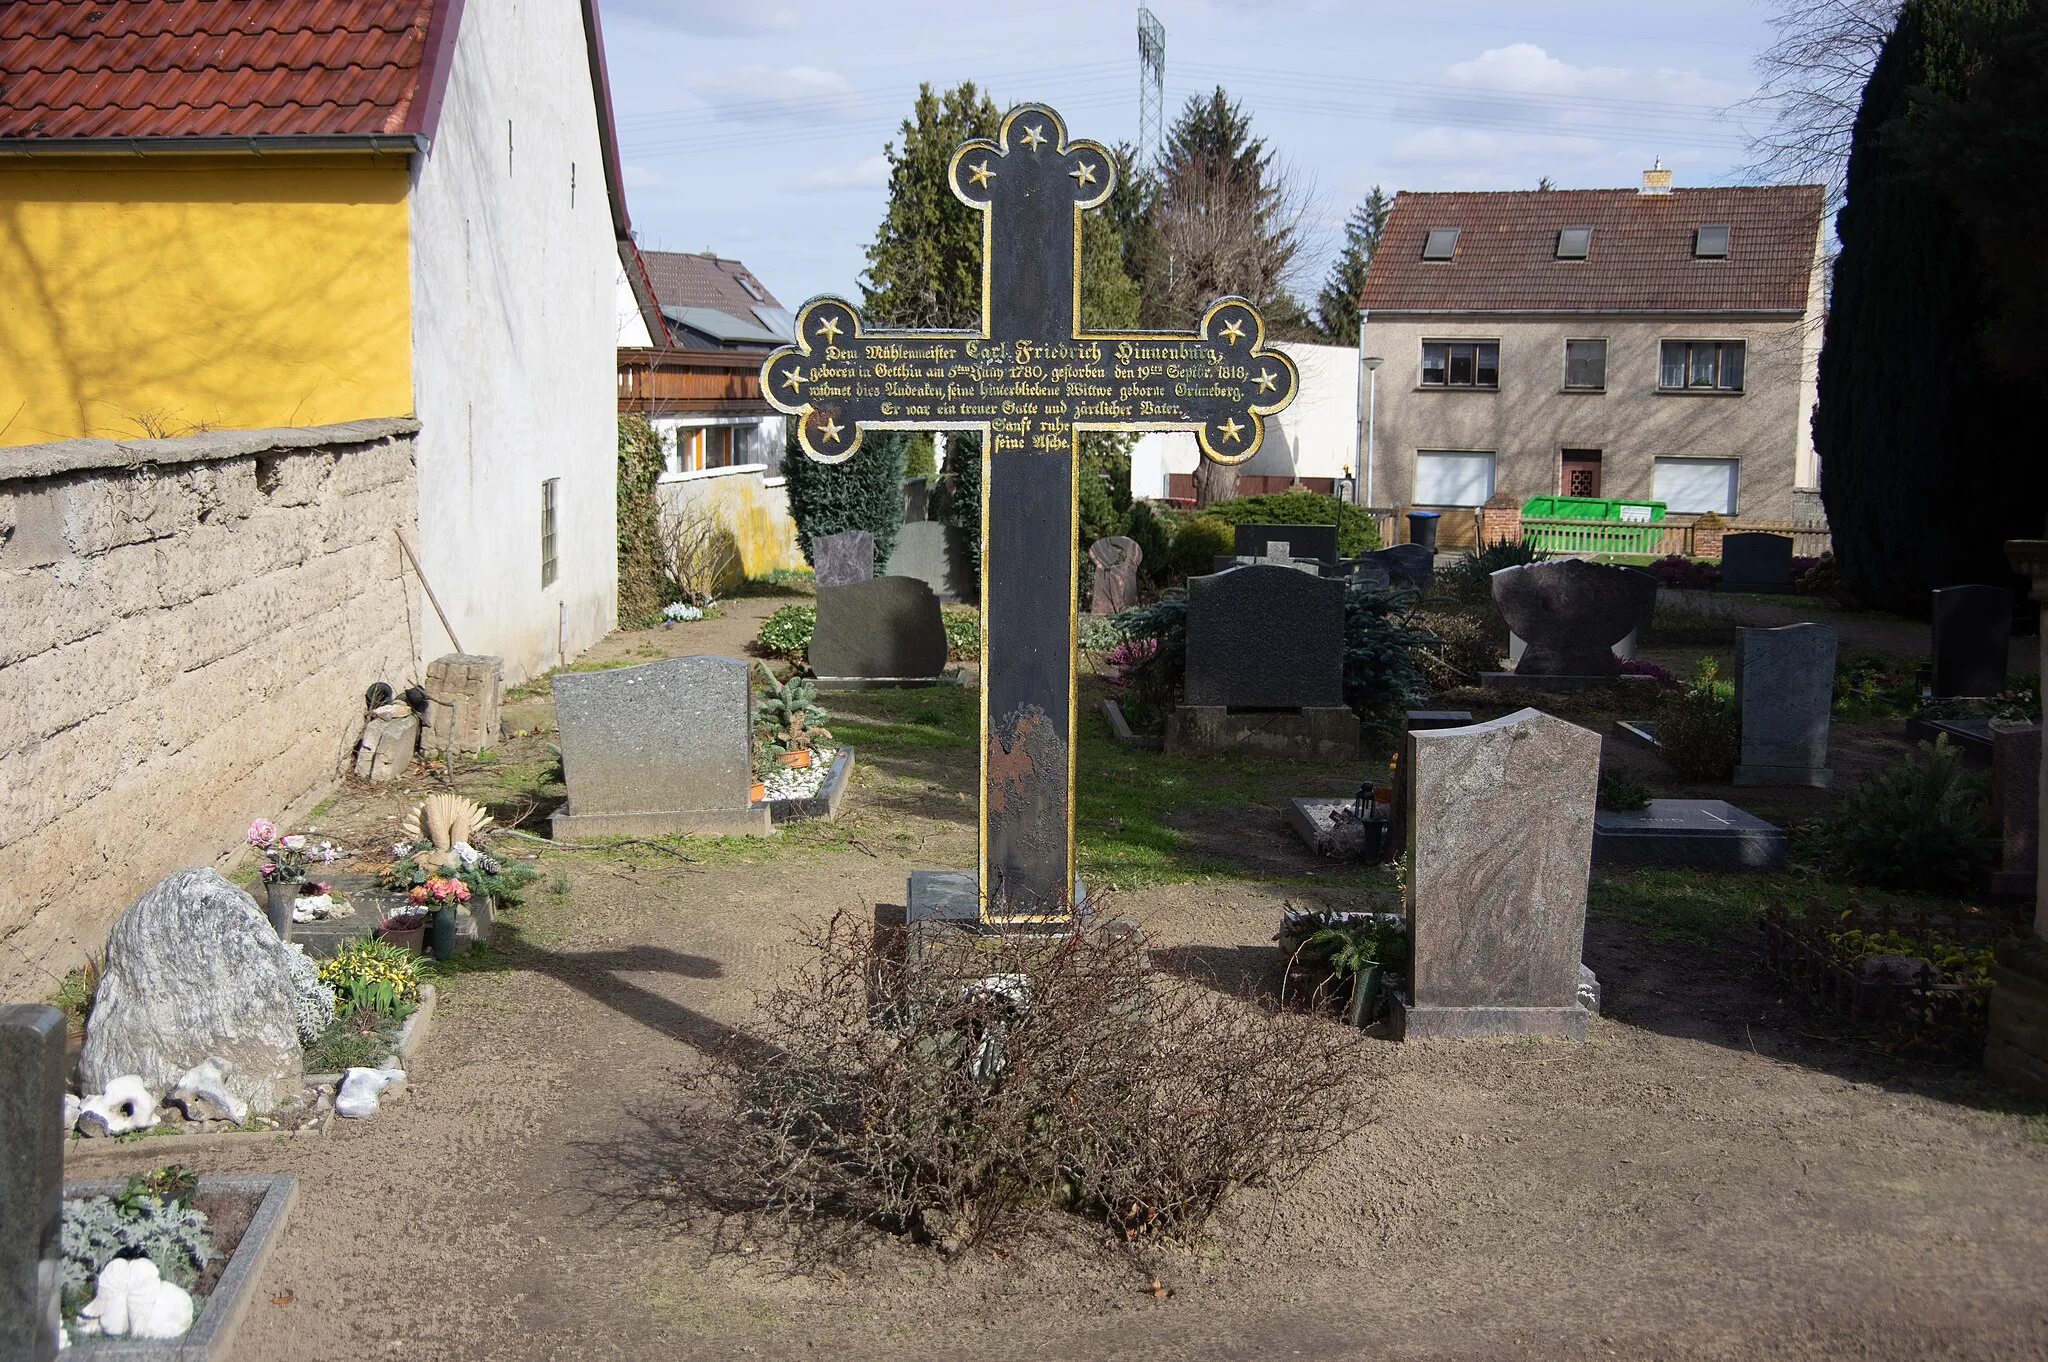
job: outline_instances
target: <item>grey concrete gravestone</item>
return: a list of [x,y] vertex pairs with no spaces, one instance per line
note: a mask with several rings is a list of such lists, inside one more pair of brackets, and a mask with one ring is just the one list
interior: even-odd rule
[[1933,694],[1938,698],[1991,696],[2005,690],[2009,656],[2012,594],[2002,587],[1966,585],[1935,590],[1932,594],[1932,648]]
[[1283,709],[1343,706],[1344,583],[1281,567],[1253,566],[1189,580],[1186,705]]
[[875,540],[871,532],[863,530],[849,530],[815,537],[810,541],[816,584],[819,589],[874,579],[876,569]]
[[67,1062],[65,1021],[58,1008],[39,1005],[0,1005],[0,1228],[0,1356],[11,1362],[47,1362],[57,1356],[61,1276],[60,1226],[64,1135],[62,1117]]
[[1733,777],[1736,785],[1828,787],[1832,781],[1828,752],[1838,635],[1834,627],[1808,623],[1769,629],[1738,629],[1735,688],[1741,728],[1740,757]]
[[1384,568],[1392,586],[1413,589],[1425,589],[1433,582],[1434,554],[1424,546],[1410,543],[1366,552],[1357,560],[1361,568],[1369,564]]
[[1411,997],[1397,1010],[1400,1033],[1408,1037],[1537,1034],[1584,1039],[1588,1014],[1579,996],[1601,739],[1598,734],[1530,708],[1470,727],[1409,732],[1401,770],[1410,879]]
[[554,835],[567,841],[587,836],[658,836],[691,833],[766,834],[772,826],[768,808],[751,802],[752,664],[738,659],[702,655],[679,657],[616,670],[557,674],[552,684],[568,802],[551,819]]
[[927,582],[905,577],[886,577],[819,590],[817,620],[808,656],[810,668],[824,685],[866,681],[934,681],[943,674],[948,651],[941,606]]
[[1760,591],[1790,589],[1794,541],[1788,536],[1754,532],[1726,533],[1722,542],[1720,587],[1725,590]]

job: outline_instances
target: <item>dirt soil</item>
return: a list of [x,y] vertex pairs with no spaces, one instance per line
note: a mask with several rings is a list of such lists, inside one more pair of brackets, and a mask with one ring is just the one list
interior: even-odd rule
[[[1762,980],[1745,937],[1703,949],[1595,919],[1586,950],[1608,993],[1587,1043],[1367,1041],[1358,1068],[1372,1117],[1302,1182],[1243,1194],[1197,1251],[1111,1248],[1074,1223],[955,1260],[885,1237],[836,1269],[800,1274],[780,1238],[709,1218],[689,1197],[676,1079],[749,1017],[752,995],[795,958],[794,928],[845,904],[900,903],[908,870],[972,864],[971,747],[864,761],[841,822],[786,833],[772,845],[690,842],[691,864],[649,848],[544,854],[536,893],[504,916],[510,941],[497,967],[444,977],[436,1026],[402,1099],[321,1139],[193,1152],[200,1172],[296,1171],[301,1194],[231,1354],[239,1362],[285,1359],[1000,1358],[2037,1358],[2048,1352],[2048,1118],[2004,1098],[1980,1076],[1889,1058]],[[1142,921],[1179,966],[1258,986],[1280,969],[1271,940],[1283,902],[1367,903],[1366,887],[1313,877],[1268,806],[1246,806],[1241,822],[1189,816],[1185,830],[1238,860],[1242,875],[1123,893],[1115,908]],[[322,815],[324,832],[374,846],[424,784],[410,790],[349,793]],[[713,623],[608,640],[614,650],[733,651]],[[161,1154],[147,1142],[76,1153],[73,1177],[146,1169]],[[544,725],[501,755],[515,765],[545,748]]]

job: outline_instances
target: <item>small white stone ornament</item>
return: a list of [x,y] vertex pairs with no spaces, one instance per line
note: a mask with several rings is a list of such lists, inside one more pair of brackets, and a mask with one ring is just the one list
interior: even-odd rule
[[81,1133],[90,1136],[111,1136],[152,1128],[160,1122],[155,1113],[157,1099],[148,1091],[139,1075],[125,1075],[111,1080],[103,1093],[88,1097],[81,1103],[77,1126]]
[[96,1296],[79,1312],[78,1331],[82,1336],[101,1335],[113,1337],[176,1338],[190,1329],[195,1317],[194,1299],[182,1287],[162,1280],[155,1264],[147,1259],[116,1259],[107,1262],[98,1275]]

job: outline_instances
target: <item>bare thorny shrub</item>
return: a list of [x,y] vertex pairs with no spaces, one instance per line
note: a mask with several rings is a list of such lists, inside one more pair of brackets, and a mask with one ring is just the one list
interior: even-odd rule
[[802,1228],[869,1226],[928,1237],[956,1250],[1056,1210],[1096,1219],[1121,1239],[1194,1240],[1233,1189],[1284,1182],[1303,1172],[1353,1127],[1368,1093],[1357,1062],[1358,1033],[1301,1012],[1279,1012],[1150,970],[1137,932],[1104,928],[1050,938],[987,938],[957,952],[892,953],[866,919],[844,910],[805,939],[805,963],[759,1002],[759,1027],[725,1053],[696,1085],[718,1137],[699,1146],[722,1151],[726,1209],[769,1213]]
[[663,506],[658,519],[659,554],[663,569],[682,601],[699,606],[709,604],[720,590],[742,576],[739,550],[730,529],[708,507],[693,503],[678,507]]

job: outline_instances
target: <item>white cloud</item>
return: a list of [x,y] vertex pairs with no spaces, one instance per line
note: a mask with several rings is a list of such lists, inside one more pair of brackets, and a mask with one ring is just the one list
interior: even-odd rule
[[746,65],[708,72],[689,82],[685,90],[704,109],[722,121],[766,123],[815,118],[851,99],[857,99],[844,75],[807,65],[777,69],[762,65]]
[[864,190],[886,187],[889,175],[889,163],[886,156],[878,154],[849,167],[830,168],[814,172],[803,180],[804,188],[822,191]]

